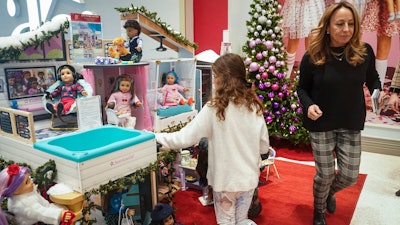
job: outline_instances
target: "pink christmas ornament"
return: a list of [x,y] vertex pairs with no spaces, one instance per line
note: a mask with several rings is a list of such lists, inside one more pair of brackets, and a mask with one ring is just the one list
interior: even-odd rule
[[275,66],[272,65],[268,67],[268,71],[272,73],[274,73],[275,69]]
[[273,84],[271,87],[271,88],[273,91],[277,91],[279,89],[279,85],[277,84]]
[[250,72],[253,72],[258,71],[259,68],[259,64],[255,62],[252,62],[249,67]]
[[258,80],[262,79],[261,78],[260,74],[256,74],[255,78]]
[[277,60],[275,56],[270,56],[269,59],[270,64],[271,63],[275,63]]
[[267,51],[263,51],[262,54],[265,58],[266,57],[268,56],[268,52]]
[[284,96],[285,95],[281,92],[279,92],[278,95],[279,98],[283,98]]
[[244,65],[249,65],[252,61],[250,58],[246,58],[244,62],[246,64]]
[[265,67],[264,66],[260,66],[259,68],[259,72],[262,73],[265,71]]
[[256,57],[258,60],[262,60],[263,58],[263,56],[261,52],[257,53]]
[[256,43],[254,40],[251,40],[249,43],[249,47],[251,48],[255,47]]
[[265,41],[265,44],[264,44],[268,50],[272,49],[273,47],[273,42],[268,40],[269,41]]
[[261,76],[263,80],[264,79],[267,79],[268,77],[268,73],[264,72],[263,72]]

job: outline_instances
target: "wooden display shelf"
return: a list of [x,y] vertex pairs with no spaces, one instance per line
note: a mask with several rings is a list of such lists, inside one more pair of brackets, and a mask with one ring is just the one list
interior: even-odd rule
[[135,13],[131,14],[127,14],[121,14],[121,20],[132,20],[132,19],[136,20],[140,23],[141,27],[141,32],[147,35],[153,39],[157,41],[159,41],[159,39],[158,35],[160,35],[164,36],[163,44],[168,47],[177,52],[179,52],[179,48],[181,48],[185,49],[191,53],[194,54],[195,49],[192,46],[186,45],[177,41],[176,38],[169,34],[154,22],[150,19],[143,15],[139,13]]

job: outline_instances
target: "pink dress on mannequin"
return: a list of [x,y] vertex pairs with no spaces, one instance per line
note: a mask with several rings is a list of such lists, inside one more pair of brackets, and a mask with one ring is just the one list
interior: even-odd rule
[[376,32],[378,36],[384,36],[391,37],[396,35],[400,33],[400,22],[398,21],[392,22],[388,22],[389,13],[388,12],[388,6],[386,1],[378,0],[370,0],[366,5],[362,21],[361,27],[363,32]]
[[316,27],[325,9],[325,2],[320,0],[286,0],[283,6],[282,11],[283,22],[282,25],[283,32],[283,36],[292,39],[299,39],[307,37],[312,29]]

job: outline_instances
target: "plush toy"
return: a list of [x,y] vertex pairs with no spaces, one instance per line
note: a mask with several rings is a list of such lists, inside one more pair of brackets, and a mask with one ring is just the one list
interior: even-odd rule
[[114,39],[112,43],[113,43],[113,46],[110,46],[108,49],[109,54],[111,58],[118,58],[122,56],[124,56],[130,54],[129,50],[124,46],[124,40],[122,37],[118,37]]

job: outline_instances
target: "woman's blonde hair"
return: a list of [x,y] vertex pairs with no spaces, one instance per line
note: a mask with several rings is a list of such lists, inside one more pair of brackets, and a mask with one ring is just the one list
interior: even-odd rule
[[364,57],[366,54],[366,48],[364,44],[361,40],[361,36],[360,25],[359,17],[356,10],[352,4],[345,1],[341,1],[343,2],[331,4],[325,11],[320,20],[317,28],[312,29],[310,37],[310,44],[308,50],[310,57],[314,64],[319,65],[325,64],[328,55],[332,55],[333,53],[330,47],[330,37],[328,33],[327,34],[327,29],[330,24],[332,15],[340,8],[347,8],[352,12],[354,21],[354,31],[353,35],[350,40],[345,47],[344,52],[345,57],[348,63],[354,66],[363,62],[364,62]]
[[247,82],[246,75],[246,69],[243,60],[238,54],[228,53],[218,58],[212,65],[212,71],[214,78],[214,87],[215,89],[214,94],[210,101],[210,106],[217,108],[217,117],[221,120],[225,120],[225,110],[230,102],[236,105],[245,105],[250,112],[256,109],[257,114],[262,115],[263,111],[263,107],[255,92],[251,87],[251,84]]

